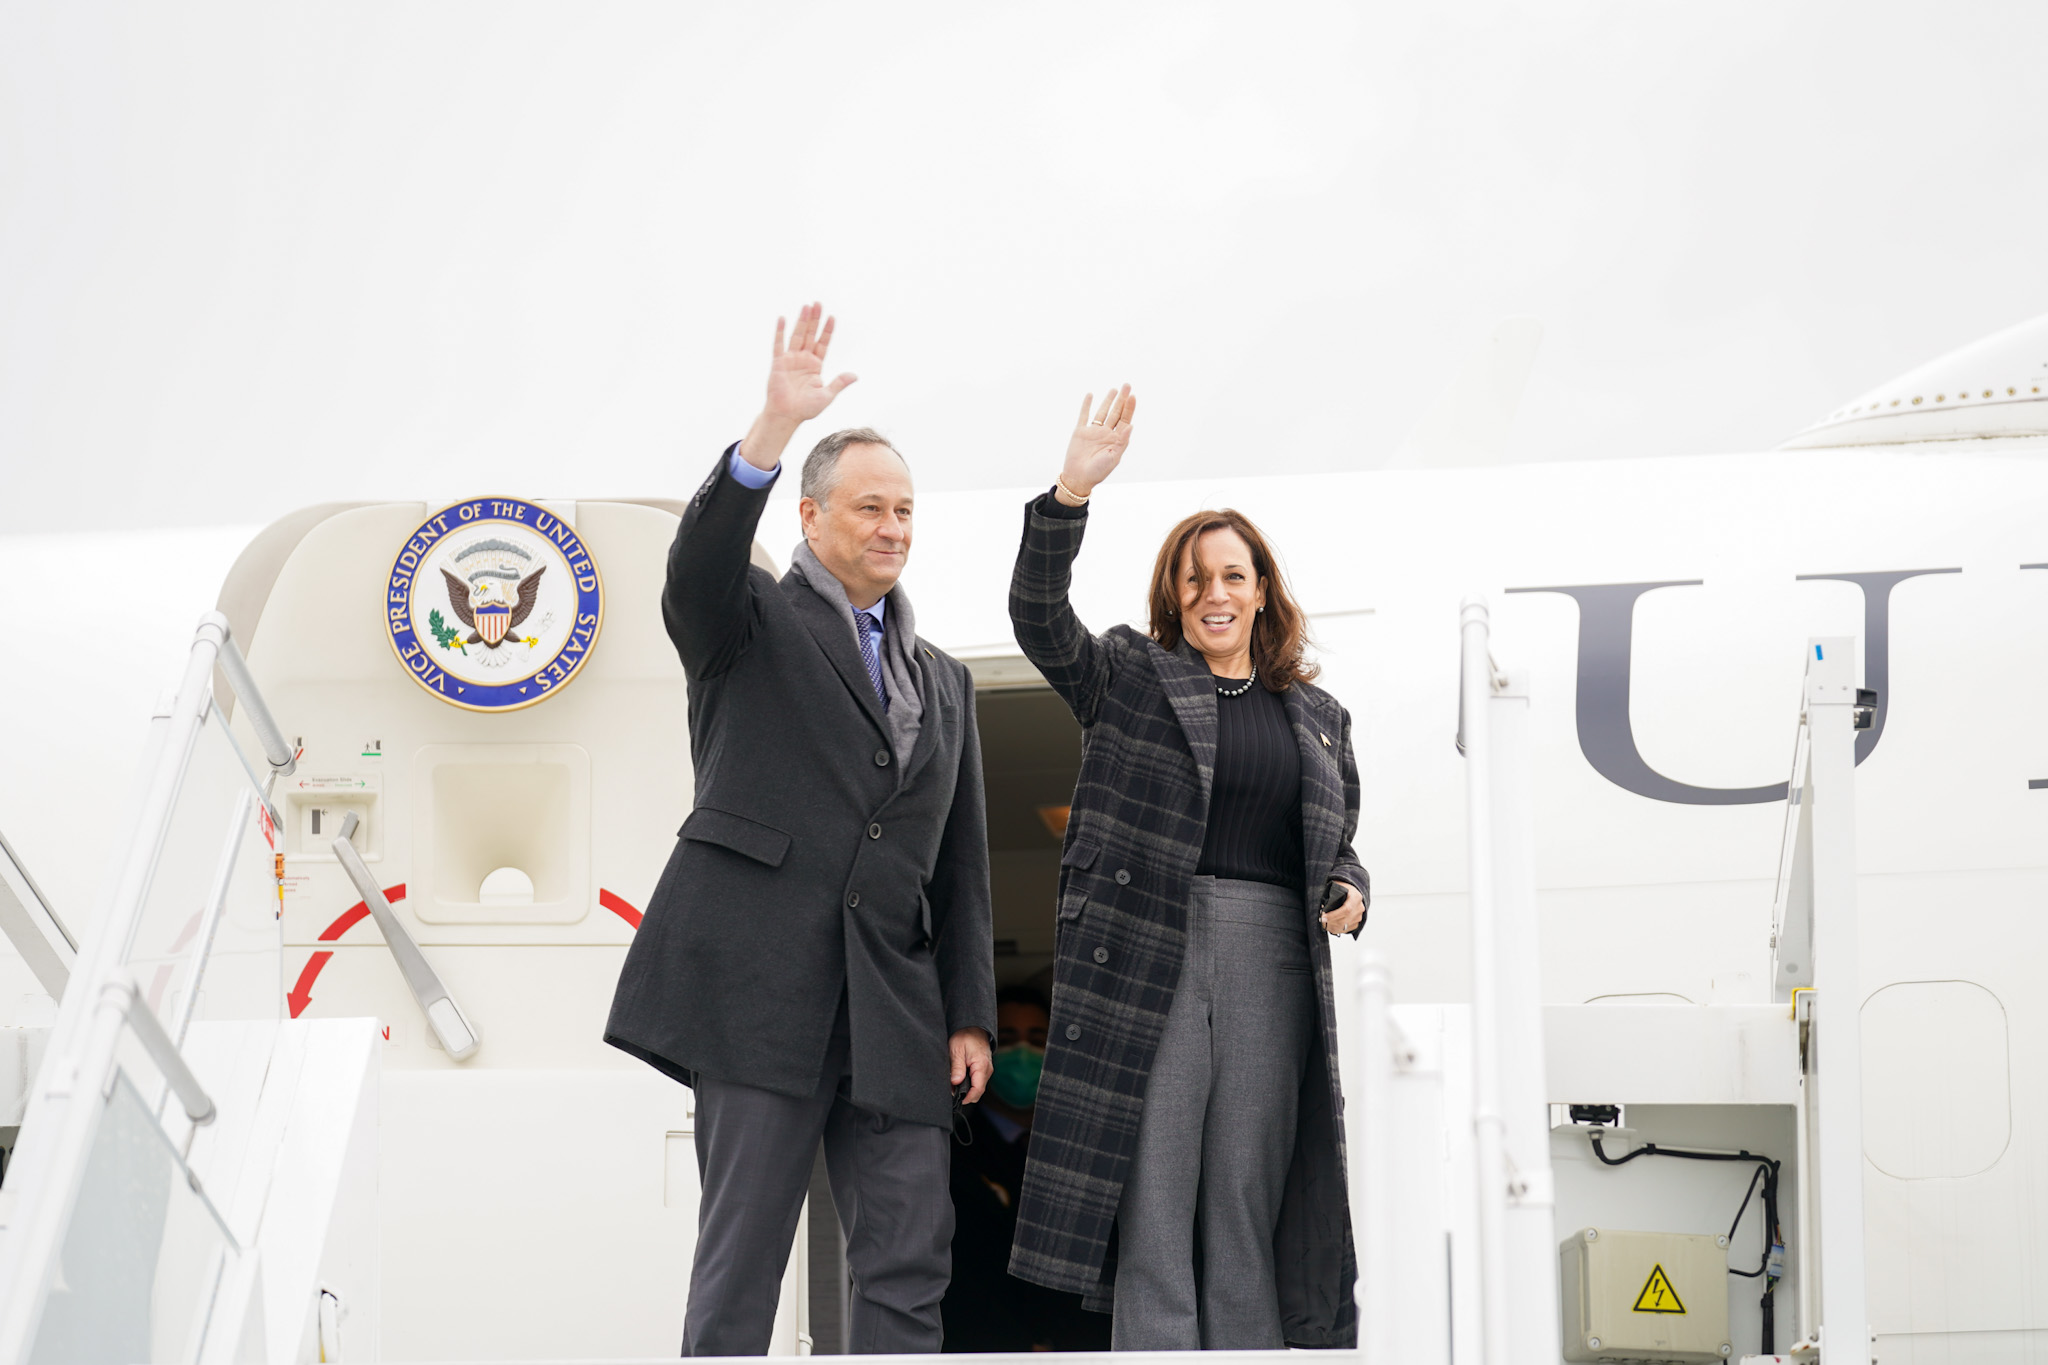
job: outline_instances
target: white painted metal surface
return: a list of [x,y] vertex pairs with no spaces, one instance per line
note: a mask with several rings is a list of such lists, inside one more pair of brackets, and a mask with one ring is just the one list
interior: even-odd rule
[[1497,687],[1484,603],[1467,599],[1461,610],[1460,745],[1466,764],[1467,856],[1473,974],[1473,1175],[1478,1227],[1482,1358],[1486,1365],[1506,1365],[1511,1358],[1510,1263],[1505,1225],[1509,1182],[1501,1078],[1501,950],[1497,930],[1491,701]]
[[1861,1008],[1863,998],[1856,868],[1856,777],[1855,762],[1856,651],[1854,638],[1828,637],[1809,640],[1802,723],[1809,733],[1810,756],[1802,799],[1810,811],[1813,990],[1804,1000],[1806,1027],[1804,1083],[1811,1194],[1818,1217],[1808,1231],[1808,1246],[1818,1245],[1817,1343],[1831,1365],[1861,1365],[1871,1359],[1865,1247]]
[[1501,672],[1491,656],[1487,606],[1470,598],[1461,606],[1461,749],[1465,760],[1473,988],[1473,1176],[1478,1223],[1483,1355],[1489,1365],[1550,1360],[1558,1339],[1557,1274],[1540,1000],[1531,806],[1527,765],[1528,684]]

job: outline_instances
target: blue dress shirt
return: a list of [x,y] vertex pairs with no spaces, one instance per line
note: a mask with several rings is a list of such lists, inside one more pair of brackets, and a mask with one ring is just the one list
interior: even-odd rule
[[740,452],[740,443],[735,442],[729,453],[729,470],[735,480],[750,489],[760,489],[773,483],[780,475],[780,461],[771,469],[761,470],[743,458]]

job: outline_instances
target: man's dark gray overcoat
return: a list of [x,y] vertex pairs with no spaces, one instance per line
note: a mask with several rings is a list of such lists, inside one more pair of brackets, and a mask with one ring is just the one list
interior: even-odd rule
[[[1028,508],[1009,603],[1018,643],[1084,726],[1084,755],[1062,853],[1052,1020],[1012,1258],[1014,1275],[1107,1305],[1114,1279],[1112,1233],[1136,1145],[1147,1080],[1182,969],[1189,884],[1204,845],[1217,732],[1216,683],[1203,658],[1185,641],[1172,653],[1126,625],[1090,636],[1068,604],[1071,567],[1085,533],[1086,515],[1047,515],[1036,498]],[[1327,692],[1299,681],[1281,695],[1301,753],[1305,901],[1321,1026],[1301,1090],[1297,1140],[1276,1237],[1276,1275],[1285,1339],[1293,1347],[1355,1346],[1354,1260],[1347,1198],[1329,935],[1319,926],[1318,903],[1328,879],[1342,879],[1368,894],[1369,881],[1352,848],[1360,796],[1347,712]]]
[[689,1084],[697,1073],[800,1098],[813,1094],[843,992],[850,1015],[853,1102],[880,1113],[940,1127],[951,1123],[949,1034],[972,1025],[995,1035],[991,908],[983,783],[971,677],[964,666],[919,638],[913,650],[924,718],[907,761],[892,754],[884,715],[861,658],[852,626],[799,577],[774,578],[748,561],[755,530],[769,494],[733,480],[722,457],[684,515],[669,557],[662,612],[686,672],[696,797],[621,971],[605,1039]]

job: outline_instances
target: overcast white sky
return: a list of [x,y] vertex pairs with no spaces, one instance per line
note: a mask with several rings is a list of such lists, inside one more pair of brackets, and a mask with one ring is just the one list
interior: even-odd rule
[[67,3],[0,4],[0,531],[253,522],[330,498],[684,493],[753,411],[774,314],[820,296],[843,322],[834,358],[864,376],[834,413],[894,434],[926,487],[1013,485],[1049,477],[1080,390],[1129,378],[1146,399],[1129,472],[1144,477],[1362,467],[1386,457],[1495,317],[1530,312],[1548,329],[1513,441],[1517,458],[1602,457],[1764,448],[1890,374],[2048,307],[2042,243],[2048,5],[1723,3],[990,5],[571,3]]

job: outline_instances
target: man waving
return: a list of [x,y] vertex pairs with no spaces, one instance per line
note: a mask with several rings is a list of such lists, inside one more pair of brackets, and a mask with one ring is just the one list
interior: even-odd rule
[[815,304],[803,309],[786,345],[779,319],[765,405],[742,441],[723,452],[693,499],[670,552],[662,613],[688,677],[696,798],[622,970],[605,1038],[696,1090],[696,1144],[703,1194],[683,1345],[684,1355],[762,1354],[767,1349],[783,1271],[816,1152],[822,1139],[852,1280],[848,1349],[862,1353],[938,1352],[953,1228],[947,1145],[955,1093],[975,1102],[988,1079],[995,1010],[986,822],[972,680],[965,667],[920,638],[900,578],[912,541],[913,484],[905,461],[881,434],[865,428],[834,432],[813,447],[801,474],[803,540],[780,581],[748,562],[755,529],[796,427],[822,413],[855,376],[821,377],[835,323]]

